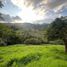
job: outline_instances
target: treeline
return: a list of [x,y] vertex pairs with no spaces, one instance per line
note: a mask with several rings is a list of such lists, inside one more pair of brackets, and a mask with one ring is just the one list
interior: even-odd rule
[[46,29],[42,30],[35,30],[37,29],[33,30],[34,29],[30,30],[18,29],[17,27],[17,30],[14,26],[10,26],[3,23],[0,23],[0,46],[12,45],[17,44],[25,44],[29,45],[27,44],[39,45],[51,43],[52,44],[62,44],[62,40],[59,39],[54,41],[50,41],[46,38],[48,37],[47,33],[48,27]]
[[24,30],[16,29],[15,27],[11,27],[3,23],[0,23],[0,46],[4,45],[8,45],[19,44],[42,44],[47,43],[47,41],[45,31],[31,30],[32,31],[28,30]]

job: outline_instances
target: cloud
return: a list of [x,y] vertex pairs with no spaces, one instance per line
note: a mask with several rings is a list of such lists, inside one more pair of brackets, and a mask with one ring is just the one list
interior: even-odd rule
[[[19,15],[23,16],[25,12],[25,11],[28,8],[32,12],[32,10],[34,15],[31,15],[31,16],[34,16],[35,18],[37,18],[37,21],[38,19],[46,19],[46,17],[51,18],[51,17],[53,18],[53,17],[55,18],[61,16],[61,12],[63,11],[64,8],[67,8],[67,0],[11,0],[13,3],[14,4],[23,10],[19,13]],[[28,13],[26,12],[27,13],[27,18],[29,16]],[[30,16],[28,19],[32,19]],[[36,14],[37,14],[37,17],[36,17]],[[39,16],[40,18],[37,18]],[[27,20],[27,19],[24,19]],[[29,12],[29,11],[28,11]],[[35,15],[35,16],[34,15]],[[34,19],[34,18],[33,18]]]
[[31,4],[36,8],[38,8],[38,6],[41,7],[47,7],[51,9],[55,8],[67,2],[67,0],[24,0],[27,5],[29,6]]
[[34,2],[32,2],[32,0],[30,2],[30,0],[29,1],[23,0],[18,1],[20,0],[12,0],[13,4],[17,5],[21,10],[18,14],[21,18],[22,17],[23,22],[28,21],[28,22],[42,19],[44,18],[44,13],[45,15],[44,10],[43,8],[39,8],[39,7],[36,9],[34,9],[35,7],[33,4],[35,1],[33,0]]
[[7,14],[3,14],[1,13],[0,15],[3,17],[0,17],[0,21],[9,23],[12,22],[20,22],[21,20],[22,19],[18,16],[14,16],[14,17]]
[[63,4],[67,2],[67,0],[47,0],[49,1],[45,4],[49,7],[47,8],[50,8],[52,9],[58,7]]
[[[50,9],[60,10],[63,6],[67,4],[67,0],[12,0],[12,1],[15,5],[17,5],[18,7],[23,8],[24,7],[24,5],[28,7],[28,6],[32,6],[32,8],[38,9],[39,8],[39,9],[46,10],[46,11],[49,9],[50,10]],[[23,4],[25,4],[23,5]],[[56,9],[55,8],[56,8]]]
[[61,13],[66,7],[67,9],[67,2],[63,4],[62,4],[54,9],[54,12],[59,13]]

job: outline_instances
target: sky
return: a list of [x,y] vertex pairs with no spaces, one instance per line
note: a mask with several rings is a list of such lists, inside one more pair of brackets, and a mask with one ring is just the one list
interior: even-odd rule
[[3,1],[4,5],[4,7],[2,8],[0,8],[0,12],[11,15],[12,16],[19,16],[22,20],[22,22],[34,22],[35,21],[48,20],[46,21],[50,20],[50,21],[56,18],[56,17],[67,16],[67,0],[0,0]]

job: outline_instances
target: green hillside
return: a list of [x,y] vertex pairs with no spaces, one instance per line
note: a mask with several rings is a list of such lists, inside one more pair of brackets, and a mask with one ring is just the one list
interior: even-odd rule
[[65,53],[64,52],[64,46],[60,45],[51,45],[45,44],[47,45],[39,45],[41,46],[37,45],[33,46],[35,45],[28,45],[30,46],[24,45],[22,45],[18,44],[20,45],[16,45],[10,46],[0,47],[0,67],[67,67],[67,54]]

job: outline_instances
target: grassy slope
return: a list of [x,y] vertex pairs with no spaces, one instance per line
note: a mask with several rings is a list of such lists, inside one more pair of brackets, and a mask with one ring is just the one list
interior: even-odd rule
[[44,46],[35,46],[37,45],[33,46],[29,45],[29,46],[18,45],[14,45],[14,46],[0,47],[0,67],[67,67],[67,54],[64,53],[64,46],[56,45],[58,46],[54,45],[46,46],[48,45]]

